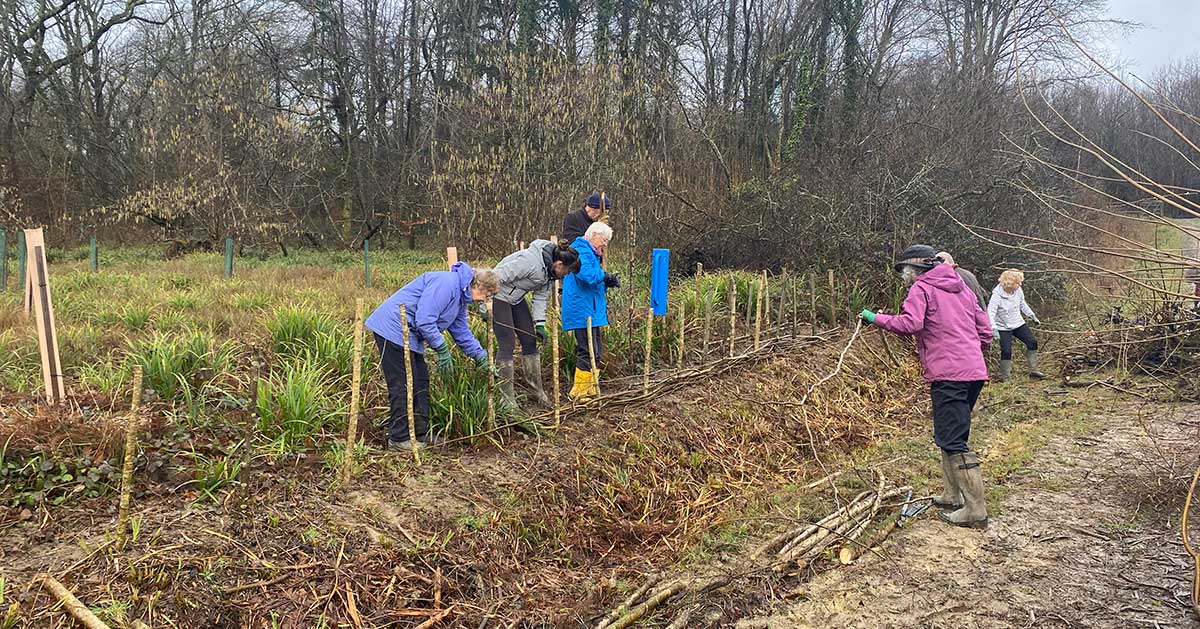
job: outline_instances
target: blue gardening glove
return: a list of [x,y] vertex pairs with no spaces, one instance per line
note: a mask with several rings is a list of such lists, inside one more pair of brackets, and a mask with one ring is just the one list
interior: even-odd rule
[[620,288],[620,282],[619,277],[615,274],[606,273],[603,280],[604,284],[606,288]]
[[546,326],[544,322],[540,322],[535,325],[535,332],[539,342],[543,343],[547,340],[547,335]]
[[489,318],[488,311],[485,303],[480,302],[477,307],[479,315],[484,322],[487,322]]
[[994,329],[993,332],[993,339],[994,341],[998,341],[1000,339],[1000,335],[999,331]]
[[435,349],[437,356],[437,364],[439,372],[443,374],[449,374],[453,372],[453,365],[450,348],[448,343],[444,343],[443,345]]
[[859,315],[860,319],[864,320],[869,324],[873,324],[876,314],[868,309],[864,309]]

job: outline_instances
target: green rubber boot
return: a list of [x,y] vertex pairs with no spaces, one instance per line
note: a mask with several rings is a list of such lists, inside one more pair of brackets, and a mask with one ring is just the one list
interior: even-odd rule
[[954,510],[963,507],[962,493],[959,487],[954,469],[953,454],[941,450],[941,463],[943,474],[944,489],[941,495],[930,500],[934,506],[944,509]]
[[953,471],[962,494],[964,503],[962,507],[956,510],[939,512],[939,519],[956,526],[979,529],[987,528],[988,521],[984,491],[978,456],[974,451],[952,455]]

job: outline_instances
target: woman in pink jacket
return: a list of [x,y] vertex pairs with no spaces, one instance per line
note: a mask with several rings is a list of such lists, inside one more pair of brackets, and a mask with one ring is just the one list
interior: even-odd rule
[[955,525],[973,528],[986,528],[987,516],[978,456],[968,446],[972,410],[988,377],[983,353],[993,339],[992,328],[976,297],[951,266],[936,259],[937,249],[924,245],[913,245],[903,252],[894,267],[910,287],[899,315],[876,314],[866,309],[859,316],[867,322],[894,333],[915,336],[925,382],[929,383],[933,410],[934,440],[941,450],[945,489],[941,496],[933,499],[933,505],[943,508],[940,518]]

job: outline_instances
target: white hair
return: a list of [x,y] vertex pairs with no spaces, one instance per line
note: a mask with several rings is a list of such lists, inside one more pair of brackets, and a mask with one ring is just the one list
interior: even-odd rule
[[609,241],[613,238],[613,229],[608,224],[598,221],[592,223],[587,229],[583,237],[587,239],[594,235],[597,235]]

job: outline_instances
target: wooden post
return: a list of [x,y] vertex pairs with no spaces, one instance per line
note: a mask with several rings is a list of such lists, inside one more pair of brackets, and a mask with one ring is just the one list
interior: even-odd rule
[[830,268],[827,272],[828,285],[829,291],[829,305],[830,325],[836,325],[837,319],[837,310],[836,303],[837,303],[834,271]]
[[678,307],[679,328],[678,339],[679,346],[678,365],[681,369],[684,364],[685,348],[685,335],[686,313],[685,301],[680,300]]
[[809,306],[810,328],[811,328],[810,333],[813,337],[816,335],[817,328],[816,313],[816,298],[815,277],[814,273],[810,270],[809,275],[810,302]]
[[518,250],[523,250],[527,247],[525,241],[519,241],[519,245]]
[[363,244],[364,281],[364,287],[369,289],[372,285],[371,278],[370,252],[369,239],[364,239]]
[[225,243],[225,250],[224,273],[226,279],[231,279],[233,275],[234,245],[234,241],[232,237],[227,237]]
[[97,239],[95,235],[92,235],[90,239],[89,250],[89,268],[92,273],[98,272],[98,250]]
[[448,266],[452,268],[458,261],[458,255],[457,248],[453,246],[449,246],[446,250],[446,255]]
[[763,313],[763,306],[766,283],[766,275],[764,270],[762,277],[759,281],[760,287],[757,293],[757,299],[755,305],[755,322],[753,336],[754,351],[758,351],[761,347],[760,341]]
[[770,306],[769,277],[765,269],[762,273],[762,285],[761,289],[762,295],[761,306],[758,314],[765,319],[765,324],[769,329],[771,321],[770,314]]
[[486,303],[485,307],[488,314],[488,322],[486,326],[486,344],[488,377],[487,400],[487,413],[485,430],[490,431],[495,427],[496,412],[495,401],[496,379],[494,356],[494,328],[492,324],[494,320],[493,301],[490,297]]
[[238,480],[241,484],[241,489],[244,496],[249,495],[249,487],[248,483],[249,471],[252,459],[252,446],[257,426],[257,406],[261,364],[257,358],[251,358],[251,369],[247,394],[247,417],[241,446],[241,466],[238,472]]
[[7,256],[7,231],[0,228],[0,292],[7,292],[8,263]]
[[132,387],[132,397],[129,417],[127,421],[125,444],[124,460],[121,481],[121,490],[117,521],[117,545],[123,548],[127,540],[130,502],[132,490],[132,481],[137,452],[137,438],[139,419],[139,413],[142,397],[143,375],[143,368],[141,364],[135,364],[133,368]]
[[43,233],[41,228],[26,230],[25,235],[27,250],[27,282],[26,299],[35,316],[44,381],[46,389],[47,400],[52,404],[57,404],[65,398],[65,391],[51,294],[50,290]]
[[737,286],[735,277],[732,273],[729,277],[728,286],[729,316],[729,356],[733,357],[735,353],[736,319],[736,310]]
[[[560,378],[560,352],[559,348],[561,325],[561,311],[557,318],[553,316],[546,317],[550,326],[549,330],[552,352],[552,407],[555,426],[559,425],[561,416],[560,403],[560,391],[561,387]],[[555,294],[560,286],[560,280],[555,280]]]
[[756,289],[757,281],[748,281],[748,297],[746,307],[745,317],[748,327],[754,319],[754,310],[756,303],[756,299],[758,291]]
[[798,334],[799,325],[798,318],[798,278],[794,276],[791,279],[791,307],[792,329],[792,334],[794,335]]
[[409,437],[413,457],[417,465],[421,464],[417,436],[415,433],[414,400],[411,350],[409,346],[411,341],[407,319],[407,309],[405,304],[401,303],[399,307],[402,332],[404,343],[402,349],[404,356],[406,387],[407,417]]
[[655,319],[653,308],[649,306],[647,313],[645,341],[644,364],[643,393],[648,392],[650,376],[650,371],[652,347],[652,336]]
[[[561,307],[561,281],[557,280],[555,282],[555,288],[550,298],[550,305],[557,307]],[[551,234],[549,238],[550,242],[558,246],[558,236],[555,234]]]
[[777,321],[777,326],[782,326],[786,320],[785,311],[788,282],[788,278],[785,276],[781,278],[780,284],[781,288],[779,294],[776,319]]
[[597,397],[600,395],[599,382],[599,372],[593,339],[593,334],[592,317],[588,316],[586,320],[587,332],[588,349],[590,368]]
[[355,317],[353,333],[353,356],[350,403],[347,419],[347,431],[343,454],[342,482],[344,487],[348,485],[353,475],[353,459],[355,447],[357,441],[356,428],[360,412],[361,394],[361,369],[363,348],[364,308],[364,298],[357,298],[355,305]]

